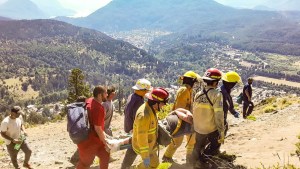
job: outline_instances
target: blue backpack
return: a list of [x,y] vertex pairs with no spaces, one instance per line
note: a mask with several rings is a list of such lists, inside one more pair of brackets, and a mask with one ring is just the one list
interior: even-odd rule
[[72,143],[78,144],[88,138],[89,131],[90,129],[86,107],[86,103],[82,102],[77,102],[67,105],[68,112],[67,113],[67,130],[71,139],[74,142]]

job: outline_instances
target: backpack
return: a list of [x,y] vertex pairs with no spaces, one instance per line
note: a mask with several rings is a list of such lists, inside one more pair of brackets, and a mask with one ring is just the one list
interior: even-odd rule
[[242,104],[243,99],[243,95],[242,91],[239,95],[238,97],[237,95],[237,101],[235,101],[239,104]]
[[86,103],[82,102],[77,102],[67,105],[68,112],[67,113],[67,130],[71,139],[74,142],[72,143],[78,144],[83,141],[87,139],[88,137],[89,132],[90,128],[88,120],[88,116],[86,108]]

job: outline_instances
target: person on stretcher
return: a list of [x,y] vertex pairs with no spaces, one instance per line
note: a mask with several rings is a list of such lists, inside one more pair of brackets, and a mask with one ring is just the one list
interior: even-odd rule
[[[167,117],[161,120],[159,120],[159,125],[165,129],[173,138],[188,134],[192,134],[193,133],[193,129],[192,125],[193,121],[193,117],[192,113],[188,110],[181,108],[179,108],[175,110],[170,112],[167,116]],[[110,149],[110,153],[129,148],[131,143],[131,139],[132,137],[131,135],[127,135],[125,136],[121,136],[120,139],[107,138],[106,140]]]

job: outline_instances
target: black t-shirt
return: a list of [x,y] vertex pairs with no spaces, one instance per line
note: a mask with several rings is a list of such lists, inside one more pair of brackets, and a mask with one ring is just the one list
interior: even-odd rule
[[244,101],[248,101],[248,98],[245,92],[247,90],[251,98],[252,96],[252,88],[250,84],[246,84],[243,89],[243,99]]

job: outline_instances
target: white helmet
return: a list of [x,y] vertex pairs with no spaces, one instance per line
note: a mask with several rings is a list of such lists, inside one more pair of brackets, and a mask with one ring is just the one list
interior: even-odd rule
[[152,87],[151,86],[150,80],[149,82],[147,79],[140,79],[136,82],[135,86],[132,87],[132,89],[137,90],[146,90],[150,91]]

